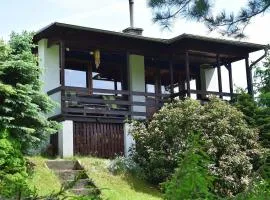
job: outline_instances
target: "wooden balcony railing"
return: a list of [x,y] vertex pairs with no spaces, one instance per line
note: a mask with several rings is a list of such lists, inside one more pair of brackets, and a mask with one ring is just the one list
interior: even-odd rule
[[141,92],[134,91],[120,90],[97,89],[93,89],[89,91],[89,89],[76,87],[62,86],[48,92],[49,96],[57,92],[61,91],[61,106],[62,114],[67,116],[80,117],[95,117],[118,118],[127,118],[131,116],[149,117],[151,115],[165,103],[163,102],[169,101],[170,95]]
[[[63,86],[61,86],[48,92],[48,96],[61,91],[61,105],[62,115],[74,117],[94,117],[122,119],[128,118],[132,116],[151,117],[165,102],[169,102],[171,99],[185,97],[187,92],[184,90],[180,92],[172,94],[159,94],[143,92],[120,90],[96,89],[90,90],[86,88]],[[190,90],[190,94],[196,94],[200,95],[206,99],[209,95],[226,96],[232,97],[231,93],[207,91],[194,90]]]

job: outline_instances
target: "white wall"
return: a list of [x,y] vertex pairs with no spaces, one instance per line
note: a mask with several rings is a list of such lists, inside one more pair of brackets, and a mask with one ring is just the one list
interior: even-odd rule
[[[141,92],[145,92],[145,73],[144,56],[138,55],[129,55],[129,60],[128,64],[129,70],[129,82],[130,90],[133,91]],[[129,151],[130,147],[135,144],[135,142],[132,137],[130,133],[130,125],[126,123],[124,125],[124,150],[125,156],[129,156]],[[144,106],[132,106],[131,110],[134,112],[146,112],[146,107]],[[131,100],[138,102],[145,102],[145,97],[143,96],[133,95]],[[134,116],[131,118],[136,119],[145,119],[145,117],[143,116]]]
[[130,152],[129,151],[133,144],[134,146],[135,144],[135,142],[130,132],[131,127],[130,127],[131,125],[127,123],[125,123],[124,126],[124,154],[125,156],[129,156]]
[[202,67],[200,68],[201,82],[201,86],[202,90],[211,91],[218,91],[218,85],[217,70],[216,68],[208,67],[210,68]]
[[[39,65],[42,70],[42,74],[41,79],[43,83],[43,85],[42,89],[45,93],[50,90],[60,86],[60,74],[59,65],[60,67],[59,60],[59,47],[58,45],[54,45],[49,48],[47,46],[47,39],[43,39],[38,42],[38,47]],[[60,92],[53,94],[51,97],[57,104],[55,108],[52,113],[49,114],[48,117],[56,115],[61,113],[60,105],[61,101],[61,97]]]
[[[144,92],[145,92],[145,71],[144,60],[144,56],[138,55],[129,55],[129,72],[130,78],[129,82],[130,88],[131,91]],[[146,112],[146,107],[144,106],[132,106],[132,111],[137,112]],[[145,102],[145,97],[143,96],[133,95],[132,98],[133,101],[141,102]]]
[[72,157],[73,155],[73,121],[69,120],[64,120],[66,121],[61,122],[62,127],[60,131],[59,129],[58,136],[58,150],[59,154],[62,158],[65,157]]

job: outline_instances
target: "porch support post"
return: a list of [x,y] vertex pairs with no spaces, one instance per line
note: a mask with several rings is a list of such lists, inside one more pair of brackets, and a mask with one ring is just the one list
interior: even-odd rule
[[59,53],[60,57],[59,56],[60,60],[60,63],[59,61],[60,67],[60,82],[61,86],[65,86],[65,70],[64,72],[65,66],[65,45],[64,41],[61,40],[60,43]]
[[185,66],[186,78],[186,82],[187,88],[186,86],[187,92],[187,97],[190,97],[191,96],[190,89],[190,70],[189,57],[189,53],[190,52],[186,51],[185,56]]
[[248,54],[245,58],[246,72],[247,86],[248,92],[253,98],[254,94],[253,87],[252,83],[253,85],[252,70],[249,66],[249,58]]
[[[201,78],[199,74],[196,78],[196,90],[202,91],[201,90]],[[201,99],[202,95],[201,94],[197,94],[197,99]]]
[[183,80],[183,76],[182,78],[180,74],[178,78],[179,80],[178,81],[179,99],[183,99],[184,95],[185,95],[184,90],[185,92],[185,81]]
[[172,96],[174,93],[174,87],[173,72],[173,65],[172,56],[170,61],[169,62],[170,79],[170,89],[171,99],[173,99]]
[[155,72],[155,95],[156,93],[155,99],[156,107],[159,108],[159,101],[161,97],[159,96],[161,93],[161,82],[160,73],[160,69],[158,68]]
[[[222,79],[221,72],[220,59],[218,54],[216,58],[217,63],[217,67],[218,79],[218,83],[219,93],[222,93]],[[220,98],[222,98],[222,94],[220,94]]]
[[232,66],[230,62],[227,66],[229,78],[229,85],[231,97],[232,99],[233,93],[233,85],[232,74],[232,70],[231,66]]
[[160,70],[158,67],[155,73],[155,93],[157,94],[161,94],[161,83]]

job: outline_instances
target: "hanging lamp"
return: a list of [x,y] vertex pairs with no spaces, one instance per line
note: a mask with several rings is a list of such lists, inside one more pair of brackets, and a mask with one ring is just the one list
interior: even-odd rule
[[99,51],[98,49],[94,51],[94,57],[96,68],[97,68],[97,70],[100,65],[100,61],[101,63],[100,58],[100,49]]

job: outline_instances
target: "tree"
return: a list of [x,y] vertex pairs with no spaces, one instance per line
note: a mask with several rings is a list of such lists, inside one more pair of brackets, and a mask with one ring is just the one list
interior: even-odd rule
[[222,35],[233,36],[237,38],[241,38],[245,37],[244,31],[247,25],[250,25],[251,19],[258,15],[261,15],[269,11],[270,4],[270,0],[247,0],[247,3],[245,7],[239,9],[238,14],[229,13],[224,10],[215,15],[212,9],[214,6],[215,0],[149,0],[148,5],[152,8],[154,12],[154,16],[153,21],[158,22],[165,27],[169,27],[172,23],[175,18],[180,17],[205,23],[209,30],[211,31],[215,30],[219,31]]
[[210,164],[209,159],[204,149],[202,142],[200,139],[200,134],[191,134],[188,139],[189,146],[188,148],[179,159],[179,165],[170,179],[163,184],[165,192],[165,199],[169,200],[188,199],[214,199],[214,195],[211,192],[212,185],[214,178],[209,175],[208,166]]
[[[242,91],[240,95],[238,95],[234,104],[238,109],[244,113],[246,121],[250,126],[259,130],[259,139],[262,146],[267,150],[269,154],[270,144],[270,59],[268,56],[262,67],[256,69],[255,74],[255,81],[254,85],[258,94],[256,101],[248,94],[247,94]],[[270,184],[270,155],[267,156],[267,154],[263,160],[264,165],[261,170],[261,174],[263,178],[268,179]]]
[[8,44],[6,44],[2,41],[0,41],[0,115],[0,130],[8,130],[10,136],[20,143],[23,151],[30,147],[38,145],[40,141],[48,136],[49,134],[57,131],[57,123],[47,119],[46,114],[51,111],[54,105],[47,95],[41,92],[41,84],[40,79],[41,71],[37,64],[37,58],[31,53],[34,46],[32,42],[32,33],[24,32],[21,34],[12,33]]
[[49,134],[57,131],[58,125],[56,122],[48,120],[46,114],[52,109],[54,105],[47,95],[41,92],[41,84],[40,79],[41,71],[37,64],[37,58],[31,53],[34,46],[32,42],[32,33],[24,32],[21,34],[12,33],[9,41],[7,44],[0,40],[0,200],[2,197],[9,198],[16,197],[16,199],[20,199],[32,196],[33,192],[27,183],[28,174],[26,161],[23,155],[30,147],[34,147],[39,145],[41,140],[47,138]]

